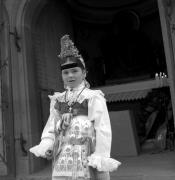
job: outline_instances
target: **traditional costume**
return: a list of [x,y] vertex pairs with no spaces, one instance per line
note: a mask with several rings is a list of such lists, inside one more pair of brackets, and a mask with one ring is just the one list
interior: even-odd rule
[[[57,92],[52,96],[49,97],[51,101],[50,106],[50,115],[47,123],[43,131],[40,144],[29,150],[37,156],[46,157],[45,153],[50,149],[53,153],[53,163],[52,180],[69,180],[67,179],[74,180],[97,179],[94,172],[105,172],[107,173],[111,171],[116,170],[121,163],[118,161],[110,158],[111,144],[111,128],[109,116],[104,95],[100,90],[90,90],[87,81],[83,81],[79,86],[74,88],[66,87],[66,91],[61,93]],[[77,57],[81,60],[70,64],[62,65],[61,69],[76,67],[85,66],[84,62],[81,56],[67,34],[61,40],[61,50],[60,57],[63,58],[69,56]]]

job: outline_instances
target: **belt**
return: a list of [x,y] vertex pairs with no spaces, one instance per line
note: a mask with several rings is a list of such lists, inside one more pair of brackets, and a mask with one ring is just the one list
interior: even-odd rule
[[68,137],[69,138],[64,137],[62,140],[63,143],[74,145],[83,145],[87,143],[88,143],[91,138],[89,137],[80,137],[82,138]]

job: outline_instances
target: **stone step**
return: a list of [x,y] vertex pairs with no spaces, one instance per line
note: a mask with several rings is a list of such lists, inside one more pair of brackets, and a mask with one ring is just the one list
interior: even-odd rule
[[[126,176],[111,176],[111,179],[109,180],[175,180],[175,176],[167,176],[169,175],[160,176],[156,175],[158,176],[154,176],[138,175],[134,175],[128,176],[128,175]],[[51,180],[51,177],[47,176],[29,176],[25,177],[19,177],[15,180]]]
[[[154,154],[140,154],[139,156],[127,157],[117,157],[116,159],[123,163],[122,164],[117,171],[111,173],[111,180],[175,180],[175,153],[174,151],[170,152],[168,151],[166,152]],[[22,176],[15,179],[17,180],[51,180],[51,168],[49,167],[42,170],[41,171],[26,177],[27,176]]]

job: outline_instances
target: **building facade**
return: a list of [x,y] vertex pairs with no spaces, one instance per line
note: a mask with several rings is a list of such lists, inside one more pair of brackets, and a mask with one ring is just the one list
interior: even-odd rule
[[[42,159],[37,159],[28,152],[28,149],[39,142],[41,133],[48,116],[49,110],[49,102],[46,96],[54,91],[62,91],[63,88],[57,55],[60,49],[59,40],[61,36],[67,33],[75,37],[76,32],[74,32],[75,28],[71,18],[72,14],[70,12],[74,11],[75,19],[80,19],[89,16],[89,21],[105,23],[109,22],[115,10],[111,10],[103,13],[97,7],[97,13],[90,10],[85,7],[85,13],[81,13],[79,6],[70,1],[57,1],[50,2],[47,0],[0,0],[0,52],[1,60],[0,71],[1,75],[0,90],[1,94],[0,99],[1,104],[0,119],[0,178],[5,179],[12,179],[38,171],[49,163]],[[164,84],[157,84],[157,80],[143,81],[139,81],[139,83],[125,83],[121,85],[106,86],[100,87],[106,94],[109,101],[116,100],[120,100],[124,93],[127,100],[144,98],[151,89],[158,88],[162,86],[168,86],[170,89],[173,111],[175,115],[175,66],[174,62],[175,46],[175,36],[174,32],[175,12],[174,10],[175,4],[173,0],[156,0],[159,11],[164,48],[165,53],[168,78]],[[125,7],[129,1],[111,1],[111,6]],[[152,6],[146,5],[144,11],[150,13],[152,10]],[[85,33],[84,37],[88,40],[88,34],[80,29],[79,33]],[[107,2],[103,1],[101,5],[108,6]],[[89,5],[95,7],[96,5],[89,1]],[[127,95],[134,91],[133,97]],[[92,46],[92,54],[98,53],[93,51]],[[142,8],[142,4],[138,7]]]

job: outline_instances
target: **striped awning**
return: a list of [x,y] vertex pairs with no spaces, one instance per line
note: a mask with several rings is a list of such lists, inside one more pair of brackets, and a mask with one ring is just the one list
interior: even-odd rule
[[129,83],[125,84],[121,84],[117,85],[100,87],[99,89],[102,90],[105,95],[106,100],[109,102],[129,101],[133,100],[137,100],[145,98],[149,92],[153,89],[168,86],[168,80],[167,78],[162,81],[157,81],[156,79],[144,81]]
[[148,92],[152,91],[150,90],[141,90],[137,91],[127,92],[120,93],[110,94],[106,94],[105,96],[108,102],[113,102],[122,101],[126,101],[137,100],[145,98],[147,96]]

